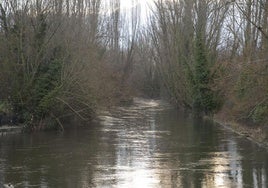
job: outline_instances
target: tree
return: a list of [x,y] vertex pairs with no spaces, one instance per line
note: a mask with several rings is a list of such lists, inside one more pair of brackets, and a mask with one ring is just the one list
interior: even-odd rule
[[225,56],[224,60],[230,62],[225,64],[228,71],[225,75],[225,82],[223,81],[222,88],[225,88],[226,92],[227,101],[222,112],[228,113],[230,117],[237,121],[243,121],[248,123],[261,124],[267,121],[267,113],[268,115],[267,107],[267,71],[267,32],[267,0],[243,0],[239,1],[234,1],[230,4],[230,8],[227,15],[226,28],[226,33],[229,35],[223,36],[226,42],[227,41],[225,49],[223,51]]
[[214,113],[219,107],[220,103],[217,96],[220,91],[214,91],[213,86],[216,75],[215,68],[217,65],[218,52],[223,25],[228,7],[223,2],[215,1],[201,1],[196,0],[192,1],[157,1],[155,4],[156,9],[151,20],[151,34],[154,45],[153,51],[158,68],[164,84],[171,97],[180,107],[198,111],[198,113]]
[[105,18],[100,13],[101,0],[79,1],[20,1],[6,0],[0,7],[0,21],[1,25],[0,32],[0,49],[4,49],[0,52],[1,82],[1,91],[5,91],[1,96],[0,102],[6,100],[13,106],[13,113],[18,115],[21,121],[26,124],[32,129],[42,129],[51,125],[64,129],[61,123],[62,119],[69,115],[75,115],[84,120],[89,119],[100,104],[110,104],[115,97],[116,89],[119,82],[110,70],[106,58],[105,36],[102,30]]

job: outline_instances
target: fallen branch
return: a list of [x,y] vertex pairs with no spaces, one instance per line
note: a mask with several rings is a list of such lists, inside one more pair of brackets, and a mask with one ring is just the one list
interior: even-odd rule
[[79,112],[75,110],[72,106],[62,99],[61,99],[58,97],[56,97],[56,99],[63,103],[67,106],[79,117],[83,120],[85,121],[88,119],[79,114]]

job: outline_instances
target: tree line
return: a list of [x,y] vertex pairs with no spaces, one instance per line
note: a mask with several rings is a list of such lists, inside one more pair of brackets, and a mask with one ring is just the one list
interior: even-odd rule
[[143,36],[148,42],[152,57],[146,60],[151,62],[155,73],[160,78],[162,87],[164,87],[168,94],[170,99],[180,108],[184,109],[198,115],[210,115],[218,114],[230,120],[247,122],[250,124],[259,124],[263,125],[267,123],[268,107],[268,61],[267,50],[268,22],[267,18],[268,8],[268,1],[264,0],[214,1],[192,0],[186,1],[182,0],[170,1],[160,0],[155,2],[155,7],[150,18],[149,28]]
[[267,55],[268,43],[268,1],[264,0],[215,1],[209,0],[173,0],[157,0],[152,7],[146,25],[141,25],[140,14],[141,8],[137,4],[137,0],[132,1],[133,8],[128,10],[122,9],[120,0],[103,1],[99,0],[53,0],[49,1],[41,0],[3,0],[0,4],[0,113],[15,114],[18,119],[28,125],[32,129],[42,129],[50,127],[57,127],[64,130],[62,121],[66,116],[74,115],[84,120],[91,118],[100,106],[108,106],[124,102],[130,101],[133,96],[158,97],[166,97],[179,108],[192,112],[196,115],[212,115],[219,113],[230,119],[261,124],[267,123],[268,105],[268,59]]
[[[125,29],[123,17],[120,12],[120,1],[111,1],[104,3],[100,0],[77,1],[67,0],[53,0],[49,1],[41,0],[3,0],[0,4],[0,88],[0,107],[1,114],[11,114],[20,122],[26,124],[29,129],[45,129],[51,127],[57,127],[64,130],[62,119],[73,114],[83,120],[91,119],[98,106],[109,106],[115,104],[119,101],[129,101],[131,90],[125,82],[130,72],[132,61],[134,41],[138,22],[133,19],[131,30]],[[132,31],[132,38],[127,37],[122,45],[123,34],[127,35]],[[132,10],[133,17],[136,12]]]

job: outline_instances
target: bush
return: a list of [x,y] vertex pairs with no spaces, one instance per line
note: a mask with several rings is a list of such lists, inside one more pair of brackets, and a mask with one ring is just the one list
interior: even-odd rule
[[259,105],[255,107],[251,116],[252,119],[254,123],[258,123],[258,124],[267,122],[268,120],[268,104],[262,104],[260,105]]

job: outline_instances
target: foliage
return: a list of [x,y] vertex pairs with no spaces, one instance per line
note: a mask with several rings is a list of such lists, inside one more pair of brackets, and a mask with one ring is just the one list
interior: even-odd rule
[[267,116],[268,118],[268,103],[264,104],[261,104],[255,107],[255,108],[252,113],[251,117],[254,123],[264,123],[268,121]]
[[197,36],[196,43],[196,59],[195,64],[192,84],[193,90],[193,107],[196,114],[201,114],[205,113],[206,115],[211,114],[213,114],[219,110],[221,106],[221,102],[219,96],[219,91],[214,91],[212,88],[213,80],[215,76],[211,72],[208,60],[207,50],[204,44],[204,41],[202,41],[201,36]]
[[55,99],[60,93],[61,89],[61,78],[60,76],[62,68],[62,64],[59,60],[54,60],[47,65],[45,66],[41,66],[38,76],[34,83],[33,90],[33,95],[32,95],[34,107],[35,114],[37,114],[39,118],[48,115],[49,113],[52,109],[55,104],[56,104]]
[[6,101],[0,101],[0,114],[3,113],[7,114],[11,112],[12,110],[12,108],[10,104]]
[[[118,73],[116,69],[110,69],[110,64],[114,59],[109,57],[109,50],[106,45],[106,39],[101,41],[99,35],[100,20],[104,18],[99,17],[99,1],[89,1],[86,5],[78,6],[76,1],[70,2],[75,8],[70,15],[62,6],[58,5],[64,2],[49,1],[45,2],[33,1],[21,2],[20,6],[13,6],[13,2],[8,0],[5,4],[0,4],[0,87],[1,89],[0,100],[8,101],[14,114],[17,114],[21,122],[27,125],[29,131],[54,128],[65,129],[61,122],[68,116],[76,116],[83,120],[89,120],[100,105],[107,106],[120,99],[116,99],[116,93],[123,92],[120,88],[122,72]],[[85,6],[90,9],[90,16],[84,14]],[[1,102],[1,110],[6,110],[7,108]]]

